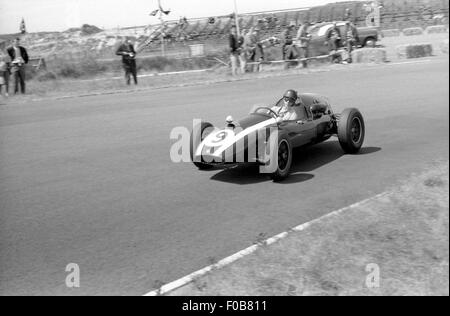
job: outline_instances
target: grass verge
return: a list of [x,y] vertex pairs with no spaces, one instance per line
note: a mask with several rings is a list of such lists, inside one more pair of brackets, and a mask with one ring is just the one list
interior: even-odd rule
[[284,71],[280,65],[272,66],[266,66],[264,72],[256,73],[249,73],[235,77],[231,76],[228,69],[221,68],[202,72],[167,75],[162,75],[144,76],[138,78],[139,84],[127,86],[122,74],[112,74],[105,78],[101,78],[85,80],[49,80],[45,81],[31,80],[27,82],[27,90],[32,92],[24,96],[19,95],[9,100],[28,101],[31,99],[48,98],[71,97],[95,94],[122,93],[131,92],[156,88],[173,87],[191,85],[206,85],[215,83],[263,78],[296,74],[305,74],[313,72],[328,71],[343,68],[342,65],[327,65],[312,67],[306,70],[295,68]]
[[[270,246],[262,247],[252,254],[220,270],[216,270],[169,294],[174,295],[245,295],[265,296],[271,295],[449,295],[449,162],[435,164],[422,174],[413,176],[399,187],[378,198],[367,201],[356,207],[347,209],[335,216],[330,216],[314,223],[303,231],[292,232],[284,239]],[[366,281],[369,274],[366,270],[369,264],[377,264],[380,270],[380,287],[368,288]]]

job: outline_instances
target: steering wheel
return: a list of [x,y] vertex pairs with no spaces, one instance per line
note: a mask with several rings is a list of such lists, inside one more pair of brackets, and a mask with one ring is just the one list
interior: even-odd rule
[[[273,115],[274,119],[275,118],[280,116],[274,111],[271,108],[267,107],[259,107],[254,110],[254,113],[256,113],[260,110],[265,110],[269,112],[269,114]],[[266,114],[268,113],[263,113]]]

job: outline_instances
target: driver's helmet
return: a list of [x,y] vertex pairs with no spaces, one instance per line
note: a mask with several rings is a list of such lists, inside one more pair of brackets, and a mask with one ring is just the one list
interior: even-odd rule
[[287,105],[293,106],[296,102],[298,98],[298,95],[296,91],[291,89],[289,90],[288,90],[284,93],[283,98],[284,103]]

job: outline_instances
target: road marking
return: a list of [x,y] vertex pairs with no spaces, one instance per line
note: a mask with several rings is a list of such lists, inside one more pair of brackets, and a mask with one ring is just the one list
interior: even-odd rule
[[302,231],[314,224],[319,222],[327,218],[337,216],[345,211],[358,207],[370,201],[371,201],[385,196],[392,192],[387,191],[371,197],[334,211],[311,221],[304,223],[293,228],[288,231],[283,232],[251,246],[240,251],[221,260],[216,263],[203,268],[179,279],[164,285],[157,289],[144,294],[143,296],[155,296],[167,294],[192,282],[196,279],[214,270],[222,268],[248,255],[253,253],[258,249],[264,245],[270,245],[287,237],[290,233]]

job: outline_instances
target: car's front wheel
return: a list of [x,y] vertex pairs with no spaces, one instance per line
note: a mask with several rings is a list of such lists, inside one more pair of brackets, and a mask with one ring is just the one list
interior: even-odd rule
[[277,160],[276,171],[271,174],[271,178],[276,182],[283,180],[289,176],[290,170],[292,163],[292,152],[293,154],[292,145],[290,139],[285,135],[283,135],[278,138],[278,141],[274,151],[273,155],[277,154]]
[[[213,125],[207,122],[202,122],[201,121],[200,126],[196,126],[191,132],[190,137],[190,156],[191,160],[196,167],[201,170],[204,170],[213,168],[213,166],[209,164],[205,163],[204,163],[202,158],[200,158],[200,161],[196,161],[195,156],[194,158],[195,150],[196,152],[198,146],[206,137],[209,134],[208,131],[211,132],[213,128]],[[194,135],[194,131],[199,133],[201,135]]]

